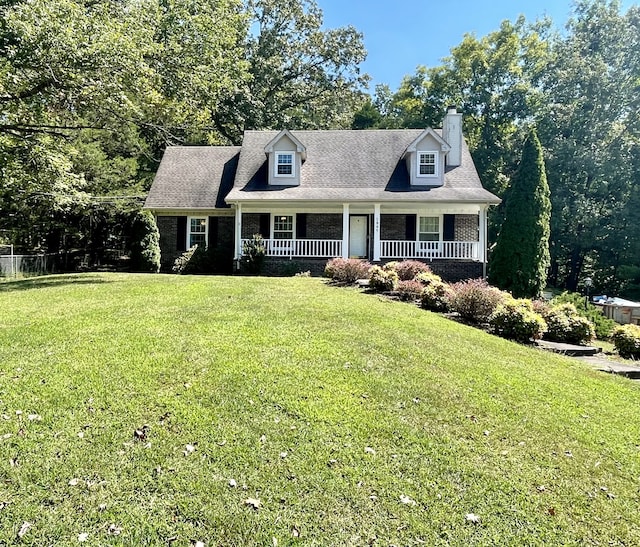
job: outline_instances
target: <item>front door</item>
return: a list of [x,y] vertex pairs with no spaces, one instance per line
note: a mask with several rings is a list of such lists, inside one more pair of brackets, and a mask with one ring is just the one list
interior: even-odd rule
[[350,220],[349,256],[361,258],[367,256],[367,237],[368,217],[365,215],[352,215]]

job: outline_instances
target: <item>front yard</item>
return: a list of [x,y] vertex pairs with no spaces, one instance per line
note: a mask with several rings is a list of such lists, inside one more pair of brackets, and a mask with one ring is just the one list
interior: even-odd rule
[[445,545],[640,544],[640,391],[637,383],[596,372],[576,361],[514,344],[409,305],[333,287],[316,278],[262,278],[87,274],[24,280],[0,284],[0,544],[171,545]]

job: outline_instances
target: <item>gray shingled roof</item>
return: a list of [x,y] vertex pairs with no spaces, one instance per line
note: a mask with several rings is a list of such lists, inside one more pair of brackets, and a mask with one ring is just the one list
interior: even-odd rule
[[233,185],[240,147],[222,146],[178,146],[166,148],[164,155],[145,203],[145,209],[184,209],[221,208],[230,207],[223,201]]
[[304,130],[291,132],[307,147],[307,160],[303,163],[300,173],[300,185],[293,187],[269,187],[267,183],[267,167],[264,146],[279,133],[275,131],[245,131],[234,187],[227,197],[227,202],[262,200],[294,200],[298,201],[317,200],[356,201],[451,201],[499,203],[500,199],[483,188],[467,147],[463,144],[462,165],[458,167],[447,167],[445,174],[445,183],[442,187],[417,189],[409,186],[409,176],[402,156],[407,147],[422,133],[422,129],[407,130]]

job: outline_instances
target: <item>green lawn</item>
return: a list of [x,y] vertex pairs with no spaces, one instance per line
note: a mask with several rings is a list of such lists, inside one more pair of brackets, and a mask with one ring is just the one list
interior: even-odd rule
[[[0,285],[0,544],[37,545],[153,545],[357,545],[640,545],[640,385],[593,371],[580,362],[516,345],[416,308],[308,278],[287,279],[89,274],[28,279]],[[246,504],[247,499],[259,500],[258,510]]]

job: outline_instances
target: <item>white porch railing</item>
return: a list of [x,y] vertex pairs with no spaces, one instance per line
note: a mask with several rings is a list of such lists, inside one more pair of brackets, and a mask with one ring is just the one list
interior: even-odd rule
[[[266,256],[277,257],[295,257],[318,258],[330,258],[342,256],[342,240],[306,239],[295,240],[287,239],[264,239]],[[247,239],[242,239],[243,249],[245,243],[251,241]]]
[[480,252],[479,242],[475,241],[399,241],[383,240],[381,243],[381,259],[455,259],[476,260],[480,259]]

